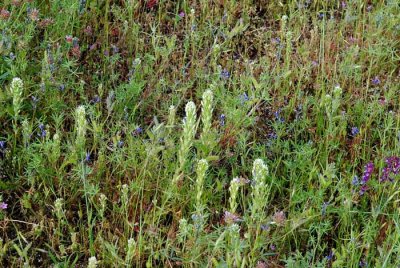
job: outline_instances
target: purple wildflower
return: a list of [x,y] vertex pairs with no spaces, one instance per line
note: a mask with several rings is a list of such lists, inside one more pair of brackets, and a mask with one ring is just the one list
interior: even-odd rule
[[6,141],[0,141],[0,149],[1,151],[5,150],[6,146]]
[[362,185],[359,191],[359,194],[362,195],[368,190],[368,186],[364,184],[365,185]]
[[7,203],[3,202],[1,202],[0,205],[0,210],[4,210],[7,209],[8,205]]
[[373,162],[369,162],[369,164],[368,162],[364,169],[364,172],[362,177],[361,184],[364,185],[369,181],[374,170],[374,166]]
[[351,130],[351,135],[354,137],[359,134],[359,129],[356,127],[352,127]]
[[278,110],[274,112],[275,118],[278,122],[283,123],[284,121],[285,120],[281,117],[280,112],[281,114],[281,108],[278,109]]
[[224,80],[225,80],[229,79],[230,75],[229,71],[225,69],[223,69],[220,74],[220,77]]
[[181,18],[184,18],[185,16],[185,14],[182,10],[179,14],[180,19]]
[[380,84],[381,82],[378,76],[374,76],[376,77],[371,80],[372,84],[376,86]]
[[244,92],[242,95],[241,94],[239,98],[241,102],[241,106],[242,105],[249,100],[249,98],[247,94],[247,93]]
[[85,156],[85,162],[88,163],[90,162],[91,158],[91,153],[89,152],[87,152]]
[[268,223],[264,224],[260,224],[262,225],[260,226],[263,231],[269,231],[270,229],[270,224]]
[[45,137],[47,133],[45,129],[45,127],[42,123],[40,124],[39,124],[40,134],[39,132],[38,136],[43,138],[44,137]]
[[342,1],[341,4],[341,6],[343,9],[346,8],[347,5],[345,1]]
[[90,102],[90,104],[95,104],[100,102],[100,97],[97,95],[96,94]]
[[[370,162],[366,164],[364,168],[364,172],[360,182],[357,184],[361,186],[359,192],[360,195],[363,195],[368,189],[367,182],[369,181],[374,170],[374,166],[373,162]],[[354,179],[353,180],[354,182]]]
[[37,97],[33,96],[31,97],[32,101],[32,105],[35,110],[37,106],[37,104],[39,100]]
[[118,46],[111,44],[112,49],[113,53],[114,54],[115,54],[119,53],[119,49]]
[[97,47],[97,43],[93,43],[91,46],[90,44],[89,51],[92,51],[96,49]]
[[221,114],[219,118],[220,124],[220,126],[224,126],[225,124],[225,118],[226,118],[225,114]]
[[278,136],[277,136],[276,132],[272,131],[274,132],[270,132],[268,135],[268,138],[271,139],[275,140],[273,139],[277,139]]
[[332,260],[334,256],[334,253],[331,249],[329,253],[326,257],[326,258],[329,262],[330,261]]
[[392,157],[387,157],[385,160],[386,165],[383,169],[382,171],[382,175],[379,182],[392,181],[394,180],[392,176],[392,175],[396,175],[400,173],[400,157],[396,156],[390,156]]
[[143,130],[139,125],[132,133],[133,136],[138,136],[143,133]]
[[361,259],[363,260],[360,260],[359,265],[361,267],[367,267],[367,261],[366,263],[365,259]]
[[367,11],[370,12],[372,10],[373,6],[372,5],[368,5],[367,7]]
[[272,245],[271,243],[270,248],[271,251],[275,251],[276,249],[276,247],[273,243]]

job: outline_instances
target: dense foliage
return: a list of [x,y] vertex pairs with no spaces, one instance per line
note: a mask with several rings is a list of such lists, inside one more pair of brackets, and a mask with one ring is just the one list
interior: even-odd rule
[[281,1],[225,0],[92,0],[2,0],[0,7],[0,267],[330,267],[396,267],[400,265],[400,6],[397,0],[349,0],[345,1],[295,0]]

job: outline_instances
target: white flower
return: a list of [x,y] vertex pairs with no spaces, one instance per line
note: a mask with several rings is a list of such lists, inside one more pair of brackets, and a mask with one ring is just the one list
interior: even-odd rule
[[91,257],[90,257],[88,261],[88,266],[86,267],[91,268],[96,268],[98,263],[98,262],[95,256]]

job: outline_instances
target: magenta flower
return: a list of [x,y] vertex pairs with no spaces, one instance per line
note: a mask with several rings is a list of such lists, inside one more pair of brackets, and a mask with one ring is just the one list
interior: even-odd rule
[[400,157],[396,156],[390,156],[392,157],[387,157],[385,160],[386,165],[382,170],[382,175],[380,179],[380,182],[391,181],[393,181],[393,175],[396,175],[400,173]]
[[365,184],[369,181],[374,170],[374,166],[373,162],[370,162],[365,166],[364,171],[361,182],[361,184]]
[[4,210],[7,209],[8,205],[7,203],[3,202],[1,202],[0,205],[0,210]]
[[359,183],[361,187],[360,188],[359,194],[362,195],[368,190],[367,182],[369,181],[371,177],[374,170],[374,166],[373,162],[370,162],[366,164],[364,168],[364,172],[362,178],[361,177],[361,182]]

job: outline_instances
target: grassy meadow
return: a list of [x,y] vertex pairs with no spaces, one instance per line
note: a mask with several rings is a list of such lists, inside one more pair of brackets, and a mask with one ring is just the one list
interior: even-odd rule
[[400,267],[400,4],[398,0],[348,0],[344,1],[302,0],[56,0],[2,0],[0,4],[0,267],[257,267]]

